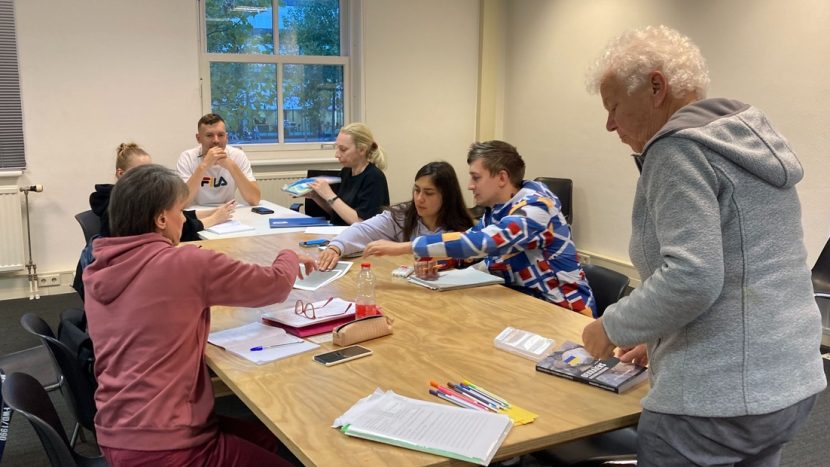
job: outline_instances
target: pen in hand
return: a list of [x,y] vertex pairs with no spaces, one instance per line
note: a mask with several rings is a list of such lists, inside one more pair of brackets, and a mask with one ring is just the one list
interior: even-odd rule
[[286,345],[295,344],[303,342],[304,341],[300,340],[299,341],[276,344],[264,346],[257,346],[250,348],[250,351],[261,351],[267,349]]

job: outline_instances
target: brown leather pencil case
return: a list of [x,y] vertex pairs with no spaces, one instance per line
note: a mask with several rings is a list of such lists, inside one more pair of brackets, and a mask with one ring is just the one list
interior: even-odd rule
[[339,326],[332,331],[332,340],[335,345],[342,346],[346,346],[388,335],[393,333],[392,325],[394,320],[391,317],[383,315],[376,315],[349,322]]

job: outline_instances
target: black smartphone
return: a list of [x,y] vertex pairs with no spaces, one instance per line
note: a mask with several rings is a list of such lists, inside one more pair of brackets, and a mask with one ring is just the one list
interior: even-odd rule
[[356,345],[313,356],[314,360],[327,366],[330,366],[367,356],[372,354],[372,350]]
[[265,207],[254,207],[250,210],[255,213],[260,214],[273,214],[275,211]]

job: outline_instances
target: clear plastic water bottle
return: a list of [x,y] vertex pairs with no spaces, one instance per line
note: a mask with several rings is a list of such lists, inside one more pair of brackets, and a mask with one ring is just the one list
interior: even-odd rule
[[378,314],[375,297],[375,278],[370,263],[362,263],[360,272],[357,281],[357,296],[355,301],[356,305],[356,319],[358,319]]

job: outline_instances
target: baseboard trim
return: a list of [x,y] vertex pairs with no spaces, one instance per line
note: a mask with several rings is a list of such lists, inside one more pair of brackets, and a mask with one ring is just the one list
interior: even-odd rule
[[[31,292],[27,274],[23,272],[0,274],[0,300],[4,300],[26,298],[34,299],[33,293]],[[38,296],[49,296],[70,293],[76,293],[71,286],[74,278],[74,271],[56,271],[54,272],[39,272],[38,277],[58,275],[60,284],[61,285],[45,287],[38,287]]]

